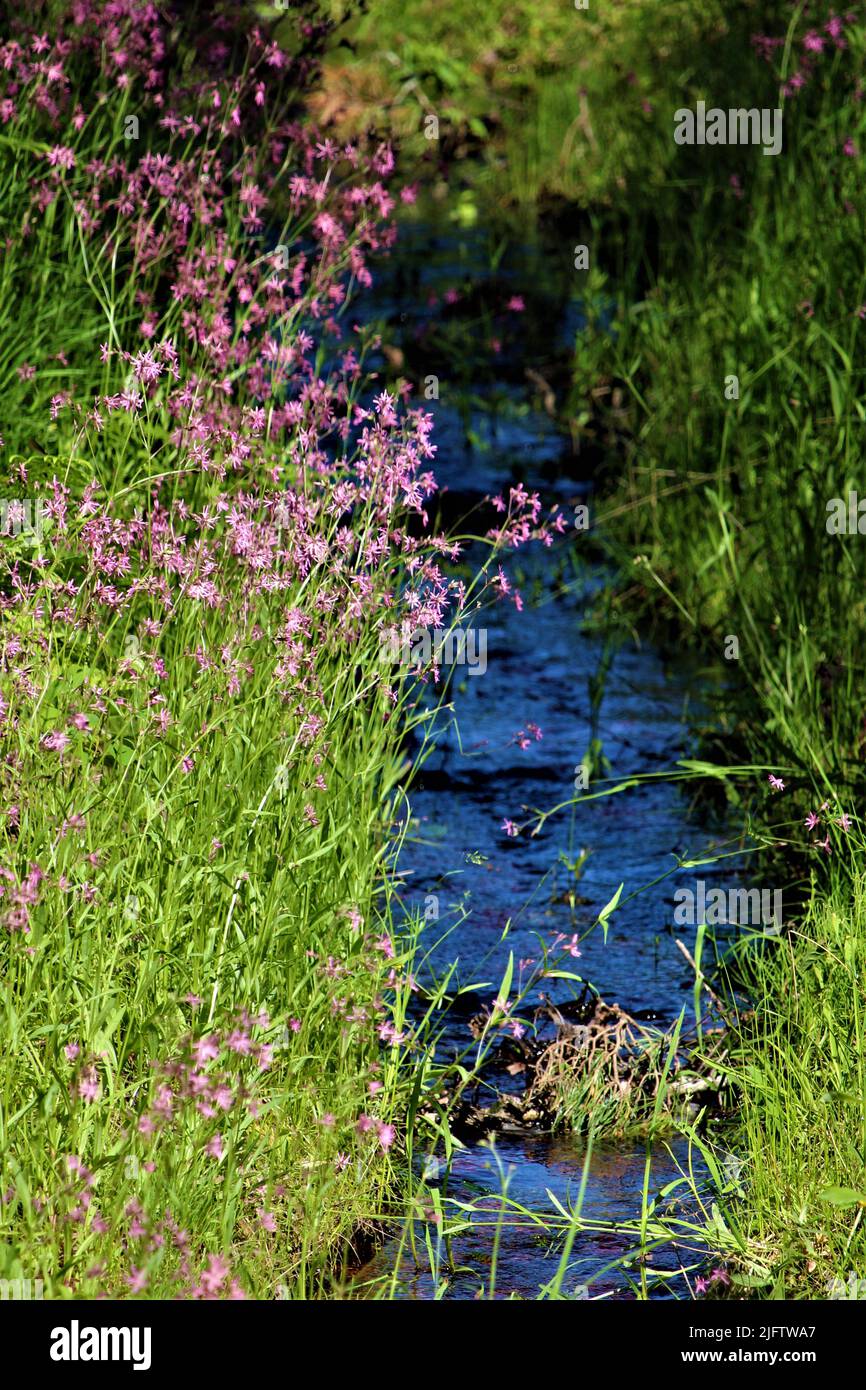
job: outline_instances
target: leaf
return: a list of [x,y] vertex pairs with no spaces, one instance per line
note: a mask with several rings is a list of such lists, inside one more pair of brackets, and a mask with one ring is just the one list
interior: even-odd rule
[[820,1199],[835,1206],[846,1208],[858,1205],[866,1206],[866,1193],[858,1192],[848,1187],[832,1187],[824,1189],[819,1195]]
[[613,896],[610,900],[600,912],[596,920],[603,925],[617,907],[625,884],[621,883]]
[[564,1206],[551,1189],[545,1188],[546,1194],[553,1205],[569,1222],[573,1219],[572,1215]]
[[712,776],[724,779],[731,774],[731,768],[704,761],[692,759],[679,759],[676,765],[686,770],[708,776]]
[[731,1275],[732,1283],[743,1288],[759,1288],[764,1286],[770,1282],[770,1274],[758,1275],[759,1274],[752,1275],[737,1273]]
[[508,963],[499,992],[499,997],[503,1000],[507,1000],[510,992],[513,977],[514,967],[514,954],[510,951]]
[[607,918],[612,912],[616,912],[617,904],[623,896],[623,889],[627,884],[621,883],[619,888],[614,893],[613,898],[605,904],[598,916],[598,921],[605,930],[605,940],[607,940]]

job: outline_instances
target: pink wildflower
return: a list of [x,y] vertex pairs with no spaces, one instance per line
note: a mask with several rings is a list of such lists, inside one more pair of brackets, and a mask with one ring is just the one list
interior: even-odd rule
[[67,147],[59,146],[54,146],[46,152],[46,157],[49,163],[52,167],[59,167],[65,169],[72,169],[75,165],[75,155],[73,150]]
[[380,1122],[377,1126],[377,1132],[379,1144],[383,1151],[387,1151],[393,1143],[396,1136],[396,1131],[394,1126]]

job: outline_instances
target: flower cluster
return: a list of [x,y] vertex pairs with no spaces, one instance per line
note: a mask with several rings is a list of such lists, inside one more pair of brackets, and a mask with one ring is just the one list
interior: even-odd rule
[[[830,800],[825,800],[817,810],[809,810],[804,821],[804,825],[807,831],[813,831],[824,825],[825,831],[824,839],[814,839],[811,844],[829,856],[833,852],[830,837],[830,825],[836,826],[846,836],[852,828],[852,817],[837,805],[833,808]],[[786,787],[784,780],[772,772],[768,777],[769,786],[773,792],[783,792]]]
[[[848,47],[848,42],[844,36],[846,27],[850,27],[857,18],[852,12],[841,16],[833,12],[826,21],[817,28],[813,23],[797,40],[797,66],[782,84],[781,95],[789,98],[797,95],[808,85],[815,75],[819,60]],[[787,41],[785,37],[754,34],[751,39],[752,46],[760,57],[769,63],[773,63],[784,53]]]

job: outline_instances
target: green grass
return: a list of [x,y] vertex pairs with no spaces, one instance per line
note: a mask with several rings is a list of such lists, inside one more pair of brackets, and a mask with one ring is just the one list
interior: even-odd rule
[[862,984],[866,967],[866,904],[861,880],[850,893],[816,897],[787,940],[777,941],[760,953],[750,952],[749,977],[758,1012],[757,1043],[745,1036],[732,1057],[732,1072],[741,1090],[741,1110],[735,1145],[745,1161],[739,1180],[743,1195],[739,1202],[749,1256],[766,1270],[765,1292],[777,1287],[796,1297],[826,1299],[830,1282],[862,1268],[866,1245],[862,1224],[866,1193],[866,1074],[864,1070],[864,1004]]
[[[45,519],[43,534],[3,534],[0,555],[4,815],[0,827],[0,1019],[5,1047],[0,1089],[0,1279],[41,1280],[45,1297],[325,1296],[394,1209],[409,1145],[406,1118],[428,1081],[425,1028],[406,1023],[417,924],[393,908],[393,867],[413,730],[426,719],[412,677],[383,663],[378,619],[402,617],[407,587],[428,585],[426,541],[389,549],[409,511],[389,474],[396,456],[408,481],[414,429],[403,413],[356,488],[363,445],[335,434],[363,390],[364,342],[353,340],[361,369],[327,410],[282,433],[271,424],[281,376],[250,385],[243,355],[216,370],[206,344],[185,332],[192,291],[170,293],[180,254],[198,267],[204,316],[221,306],[228,345],[241,343],[245,318],[267,302],[272,265],[245,223],[239,180],[265,180],[270,148],[207,126],[216,107],[208,95],[200,141],[169,138],[137,92],[141,145],[125,141],[126,98],[112,84],[99,100],[100,60],[78,54],[67,73],[88,101],[84,123],[67,131],[76,162],[52,183],[53,202],[27,227],[31,183],[44,187],[54,135],[27,101],[3,127],[0,184],[0,366],[3,497],[69,507]],[[145,217],[164,254],[147,259],[129,244],[133,215],[116,206],[93,235],[80,214],[94,159],[107,165],[158,153],[171,170],[212,170],[180,253],[166,232],[173,216],[168,193],[156,193]],[[317,299],[341,280],[373,221],[353,210],[350,234],[319,259],[282,313],[267,307],[248,341],[258,348],[262,324],[300,358]],[[132,387],[131,353],[174,339],[182,403],[166,370],[133,410],[101,403],[99,423],[85,417],[94,400]],[[309,259],[311,211],[287,209],[272,187],[265,227]],[[321,343],[307,373],[326,400],[333,385]],[[280,80],[270,119],[276,126],[298,94]],[[301,138],[282,148],[286,181]],[[338,201],[342,175],[328,171],[328,195]],[[151,340],[138,336],[144,308],[153,318]],[[298,436],[303,423],[314,455],[302,459]],[[71,397],[50,419],[49,402],[60,391]]]
[[[395,0],[376,0],[359,13],[341,0],[329,0],[336,26],[315,103],[347,133],[374,127],[398,139],[408,178],[418,178],[455,217],[505,211],[511,224],[518,209],[531,222],[541,210],[560,209],[570,221],[574,211],[596,206],[653,209],[659,189],[675,175],[678,152],[670,137],[672,112],[689,86],[712,86],[721,68],[725,73],[725,97],[747,90],[738,58],[755,22],[751,5],[674,1],[661,7],[648,0],[593,0],[584,11],[557,0],[494,0],[480,10],[462,0],[423,0],[409,8]],[[429,117],[439,121],[434,139]]]
[[[779,940],[743,947],[733,968],[752,999],[757,1025],[744,1026],[729,1076],[743,1099],[734,1145],[746,1165],[736,1206],[745,1268],[759,1269],[755,1290],[821,1297],[828,1280],[864,1265],[860,1207],[826,1198],[828,1189],[864,1192],[866,1100],[862,1072],[862,872],[864,605],[866,554],[861,537],[827,533],[827,502],[858,488],[863,435],[864,276],[861,250],[862,160],[842,155],[846,137],[862,148],[863,112],[853,88],[866,34],[855,26],[846,52],[827,58],[799,103],[785,101],[785,149],[781,158],[742,157],[742,200],[723,182],[724,163],[686,150],[682,178],[662,189],[652,218],[620,208],[597,219],[595,249],[608,274],[602,289],[617,302],[611,337],[577,342],[571,415],[585,420],[587,433],[617,440],[597,518],[600,533],[624,567],[620,612],[654,621],[661,642],[697,645],[727,678],[707,747],[718,765],[753,762],[756,775],[728,781],[729,816],[766,846],[752,869],[761,881],[784,887],[786,928]],[[600,379],[620,388],[620,409],[593,408],[590,391]],[[787,785],[773,797],[757,768],[774,769]],[[810,835],[803,823],[810,810],[820,814],[822,826]],[[837,822],[844,812],[852,819],[847,833]],[[814,843],[827,835],[829,854]]]
[[[20,877],[37,861],[51,886],[33,910],[28,934],[5,934],[5,984],[0,1005],[5,1046],[0,1121],[7,1201],[3,1209],[7,1277],[43,1277],[47,1297],[119,1285],[126,1272],[119,1236],[128,1202],[139,1200],[154,1227],[169,1209],[202,1252],[232,1250],[233,1269],[250,1294],[274,1298],[278,1284],[309,1294],[344,1241],[383,1212],[392,1179],[392,1161],[353,1128],[363,1109],[390,1123],[410,1080],[398,1070],[404,1047],[380,1048],[375,1024],[402,1015],[413,948],[409,936],[388,960],[375,941],[391,930],[382,879],[408,719],[384,720],[376,635],[370,629],[348,662],[336,621],[319,629],[325,655],[317,664],[322,730],[315,740],[282,695],[262,646],[288,604],[303,602],[302,584],[250,609],[247,587],[227,548],[217,581],[229,601],[210,613],[182,608],[153,642],[126,622],[69,632],[30,607],[15,618],[39,695],[6,744],[11,794],[22,809],[6,858]],[[275,1047],[270,1068],[224,1050],[214,1066],[225,1069],[236,1100],[230,1112],[205,1119],[189,1103],[153,1140],[135,1132],[156,1084],[153,1068],[185,1052],[185,1037],[229,1033],[240,1010],[271,1016],[252,1036]],[[95,1175],[94,1201],[109,1229],[103,1238],[69,1223],[67,1154],[79,1155]],[[83,708],[92,723],[61,755],[40,746],[43,736]],[[150,662],[158,652],[168,674],[158,690],[173,718],[164,738],[154,738]],[[175,1262],[159,1254],[147,1261],[150,1296],[169,1293]],[[195,649],[218,653],[232,633],[225,667],[198,672]],[[58,576],[69,573],[70,550],[57,540],[49,546]],[[85,1073],[97,1079],[98,1097],[83,1105],[74,1088]],[[264,1232],[256,1213],[263,1208],[276,1214],[276,1233]],[[219,1162],[204,1151],[216,1132],[226,1141]],[[244,683],[233,693],[228,662],[238,667]],[[352,1159],[344,1172],[333,1169],[338,1152]],[[94,713],[95,689],[104,689],[103,711]],[[366,1088],[375,1079],[383,1086],[374,1102]],[[105,1271],[89,1282],[85,1271],[102,1264]],[[72,1061],[63,1052],[72,1043],[81,1049]]]

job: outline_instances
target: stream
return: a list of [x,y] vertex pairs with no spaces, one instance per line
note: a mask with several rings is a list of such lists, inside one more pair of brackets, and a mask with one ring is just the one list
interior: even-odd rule
[[[586,610],[610,575],[581,552],[582,534],[573,529],[548,550],[537,543],[502,556],[503,567],[524,596],[524,611],[504,601],[483,610],[488,660],[484,672],[458,671],[451,689],[454,719],[440,717],[438,740],[410,793],[411,819],[399,864],[405,908],[427,916],[418,981],[432,984],[457,962],[448,991],[470,991],[448,1018],[439,1048],[456,1054],[472,1043],[467,1016],[493,1001],[512,954],[515,980],[540,956],[540,943],[587,932],[622,882],[623,898],[607,927],[593,931],[566,965],[591,983],[603,999],[662,1027],[692,1016],[693,978],[676,944],[672,903],[676,886],[694,887],[694,872],[677,872],[630,898],[708,843],[711,831],[690,819],[687,799],[675,785],[653,782],[561,812],[536,835],[507,836],[502,820],[526,824],[528,807],[547,809],[573,796],[574,777],[594,735],[600,742],[612,778],[667,769],[693,751],[692,727],[701,707],[699,680],[687,659],[671,669],[651,646],[606,639],[585,629]],[[508,248],[492,263],[485,232],[409,222],[377,279],[374,313],[387,320],[415,371],[438,374],[439,398],[426,405],[434,413],[435,471],[448,515],[459,517],[518,479],[567,511],[592,499],[592,471],[546,412],[534,409],[525,371],[528,364],[547,381],[585,319],[576,289],[554,273],[550,250],[540,246]],[[421,1241],[414,1255],[396,1239],[388,1242],[359,1277],[363,1283],[390,1275],[398,1297],[488,1297],[494,1262],[496,1296],[536,1298],[557,1269],[560,1248],[539,1223],[508,1219],[495,1246],[493,1231],[505,1174],[510,1198],[541,1217],[574,1200],[582,1177],[586,1142],[566,1134],[500,1134],[494,1148],[470,1142],[437,1177],[444,1196],[476,1205],[468,1228],[453,1241],[436,1279]],[[588,1170],[582,1217],[614,1224],[639,1218],[647,1155],[645,1141],[595,1142]],[[635,1242],[630,1234],[609,1229],[577,1236],[562,1293],[569,1297],[634,1297],[635,1268],[621,1264]],[[443,311],[453,317],[457,339],[477,340],[477,374],[454,389],[439,338],[429,347],[429,321]],[[679,1176],[688,1159],[685,1140],[652,1145],[650,1195]],[[488,347],[487,306],[520,295],[526,310],[503,318],[511,333]],[[665,1247],[653,1253],[651,1270],[674,1272],[694,1258]],[[685,1280],[649,1277],[650,1297],[690,1296]],[[545,992],[554,1000],[574,996],[575,988],[557,980]],[[531,723],[541,731],[522,748],[516,736]],[[567,865],[583,857],[579,879]],[[698,871],[709,881],[715,868]]]

